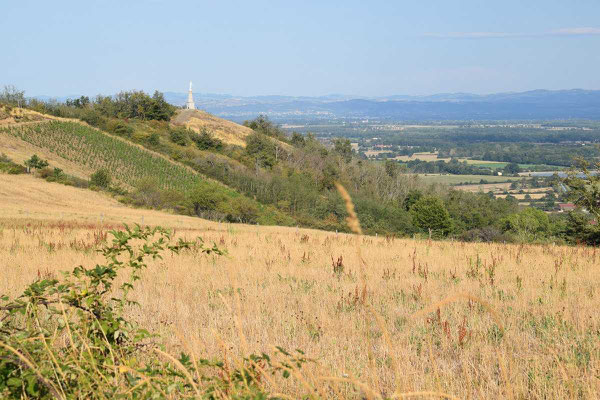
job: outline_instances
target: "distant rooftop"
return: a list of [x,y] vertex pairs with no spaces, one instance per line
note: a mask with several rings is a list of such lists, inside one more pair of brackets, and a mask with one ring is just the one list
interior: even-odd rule
[[558,206],[561,211],[572,211],[576,209],[577,208],[575,204],[571,203],[560,203]]

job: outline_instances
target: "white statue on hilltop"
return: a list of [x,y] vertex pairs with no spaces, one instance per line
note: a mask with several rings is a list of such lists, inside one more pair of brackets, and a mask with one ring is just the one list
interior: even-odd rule
[[188,96],[188,99],[186,103],[186,107],[185,108],[190,110],[194,110],[196,109],[193,97],[192,88],[192,82],[190,81]]

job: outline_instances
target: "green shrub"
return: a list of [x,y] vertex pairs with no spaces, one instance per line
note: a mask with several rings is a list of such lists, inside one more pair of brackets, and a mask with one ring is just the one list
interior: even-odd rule
[[203,128],[200,133],[189,132],[190,139],[195,143],[198,149],[203,150],[220,150],[223,148],[223,144],[221,140],[215,137],[205,128]]
[[246,145],[245,152],[252,160],[260,166],[268,167],[269,168],[275,165],[276,161],[276,148],[274,143],[265,135],[258,133],[254,133],[246,136]]
[[160,135],[157,133],[155,132],[151,134],[146,138],[146,141],[149,145],[154,146],[159,146],[160,144]]
[[122,121],[116,120],[109,120],[106,125],[106,130],[120,136],[131,137],[134,131],[133,128]]
[[170,130],[169,135],[171,141],[176,144],[182,146],[186,146],[188,143],[188,133],[186,129],[178,128]]
[[0,120],[9,118],[10,117],[10,113],[6,110],[5,109],[5,108],[0,105]]
[[547,238],[551,232],[550,231],[551,226],[549,217],[546,213],[540,210],[532,208],[526,208],[520,212],[509,216],[505,218],[501,221],[502,231],[514,235],[522,241],[533,241]]
[[37,176],[43,179],[46,179],[50,177],[54,177],[53,170],[47,167],[45,168],[43,168],[37,171]]
[[13,165],[15,166],[12,166],[7,170],[8,174],[14,175],[27,173],[26,172],[26,168],[22,167],[24,166],[17,165]]
[[26,168],[21,165],[14,163],[6,154],[2,153],[0,155],[0,173],[4,172],[5,173],[16,175],[17,174],[21,174],[26,172]]
[[233,204],[233,209],[232,213],[228,215],[228,220],[232,222],[251,223],[256,223],[257,218],[259,213],[259,210],[256,204],[250,200],[246,198],[240,197]]
[[226,200],[225,196],[219,188],[202,184],[198,184],[192,189],[188,195],[188,200],[193,214],[199,216],[205,211],[213,211],[217,209],[220,204]]
[[90,125],[96,127],[106,127],[107,123],[107,119],[98,112],[94,110],[90,109],[85,109],[81,114],[79,118]]
[[103,168],[98,170],[93,174],[91,175],[90,180],[90,184],[97,187],[105,189],[108,188],[112,180],[110,173],[107,169]]

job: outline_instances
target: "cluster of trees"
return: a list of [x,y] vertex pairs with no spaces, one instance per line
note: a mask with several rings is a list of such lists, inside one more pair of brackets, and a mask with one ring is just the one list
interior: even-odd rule
[[569,222],[567,226],[569,237],[579,242],[595,245],[600,245],[600,162],[593,163],[583,159],[578,159],[577,162],[578,169],[571,171],[568,177],[564,180],[564,184],[569,188],[569,198],[585,212],[573,212],[569,213]]
[[[413,160],[401,163],[403,165],[410,171],[414,173],[436,173],[462,175],[493,175],[496,173],[490,168],[477,166],[473,164],[469,164],[465,161],[460,162],[456,158],[452,158],[448,163],[442,160],[436,161]],[[387,162],[392,162],[388,160]]]
[[258,117],[252,120],[243,121],[243,125],[255,131],[264,135],[269,136],[281,140],[286,140],[286,133],[270,120],[267,116],[263,115],[259,115]]
[[23,107],[27,105],[27,101],[25,97],[25,92],[16,88],[15,86],[10,85],[6,85],[0,93],[0,104],[2,104],[13,107]]
[[[246,121],[246,126],[255,127],[255,133],[246,137],[246,148],[236,149],[231,146],[223,146],[220,151],[198,157],[188,151],[182,152],[180,160],[203,174],[219,181],[264,204],[272,206],[293,217],[299,224],[326,229],[345,230],[345,209],[333,185],[337,180],[345,185],[352,194],[362,224],[367,232],[406,235],[421,233],[438,237],[461,234],[470,230],[483,228],[501,217],[517,211],[517,203],[504,200],[496,200],[485,195],[458,192],[451,196],[444,188],[423,184],[413,175],[405,173],[397,163],[374,163],[363,160],[354,154],[349,141],[345,139],[333,140],[331,147],[325,146],[312,135],[302,135],[294,133],[288,136],[264,117],[260,117],[257,121]],[[438,218],[432,210],[439,209],[440,203],[443,210],[440,225],[430,223]],[[413,210],[410,206],[417,195],[424,198]],[[269,127],[268,135],[264,133],[264,125]]]
[[[591,159],[596,159],[600,156],[600,152],[596,146],[585,146],[569,144],[545,144],[513,143],[500,145],[496,143],[475,143],[462,147],[452,149],[454,154],[458,157],[470,157],[474,159],[524,164],[542,164],[560,166],[571,166],[575,157],[581,157]],[[443,150],[440,154],[444,154]]]
[[37,111],[62,117],[79,118],[94,126],[98,126],[106,123],[105,119],[110,118],[147,120],[169,121],[175,112],[176,108],[165,101],[163,93],[157,91],[151,96],[142,91],[123,91],[114,96],[105,96],[99,95],[92,99],[86,96],[82,96],[76,99],[68,99],[65,103],[47,102],[31,99],[27,103],[28,107]]

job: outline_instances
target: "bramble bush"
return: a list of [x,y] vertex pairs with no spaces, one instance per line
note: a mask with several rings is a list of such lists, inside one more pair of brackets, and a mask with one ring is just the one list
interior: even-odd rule
[[164,251],[175,253],[190,251],[219,255],[225,253],[215,245],[206,248],[200,238],[194,242],[180,240],[173,245],[171,232],[159,227],[153,228],[136,226],[132,229],[126,226],[123,231],[111,231],[112,243],[106,243],[100,250],[106,262],[90,267],[79,266],[68,272],[64,272],[62,278],[40,278],[31,284],[15,300],[0,295],[0,397],[10,399],[134,398],[138,399],[171,398],[223,398],[270,399],[262,379],[264,374],[280,374],[287,379],[291,371],[308,361],[300,350],[293,355],[280,348],[273,359],[266,354],[249,356],[241,359],[236,369],[221,360],[198,359],[183,353],[177,359],[162,350],[157,337],[127,318],[125,310],[139,305],[128,297],[147,266],[148,259],[159,259]]
[[10,174],[16,175],[18,174],[22,174],[26,172],[26,168],[21,165],[14,163],[6,154],[2,153],[0,155],[0,172],[4,172]]

